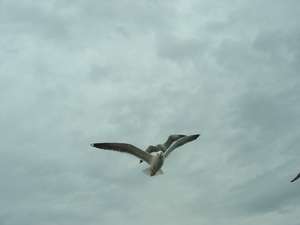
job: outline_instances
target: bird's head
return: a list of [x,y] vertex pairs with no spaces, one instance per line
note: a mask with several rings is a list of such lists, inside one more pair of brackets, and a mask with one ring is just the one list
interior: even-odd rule
[[158,156],[162,156],[163,155],[163,151],[158,151],[157,154]]

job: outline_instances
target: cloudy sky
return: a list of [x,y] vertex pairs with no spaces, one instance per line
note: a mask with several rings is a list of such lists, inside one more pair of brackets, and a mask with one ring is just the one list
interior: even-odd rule
[[[35,1],[0,0],[0,51],[1,100],[0,221],[1,225],[120,225],[151,225],[155,224],[174,225],[278,225],[300,225],[300,181],[290,182],[300,171],[300,104],[300,41],[300,2],[295,0],[237,1],[148,1],[144,0],[106,1]],[[95,142],[128,142],[142,149],[165,141],[169,134],[202,134],[198,139],[173,152],[163,166],[164,175],[149,177],[140,172],[148,166],[131,155],[92,148],[89,144]]]

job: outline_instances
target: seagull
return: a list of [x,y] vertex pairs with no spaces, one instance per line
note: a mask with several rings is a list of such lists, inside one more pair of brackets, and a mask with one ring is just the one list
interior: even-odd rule
[[[176,134],[172,134],[174,135],[170,135],[167,140],[164,144],[159,144],[155,146],[150,145],[145,151],[146,152],[150,153],[159,151],[160,150],[164,152],[166,152],[166,151],[171,145],[174,141],[176,141],[181,138],[186,136],[187,135]],[[140,160],[140,163],[144,162],[142,161],[144,160]]]
[[161,169],[164,163],[164,159],[176,148],[181,146],[196,139],[201,135],[199,134],[195,134],[197,135],[192,135],[184,137],[180,139],[170,148],[165,152],[161,151],[158,147],[153,147],[152,151],[157,151],[156,155],[151,155],[151,154],[136,147],[130,144],[126,143],[97,143],[89,144],[93,147],[100,148],[98,149],[111,150],[131,154],[137,157],[146,162],[151,166],[147,168],[142,171],[147,175],[152,176],[163,174],[163,172]]
[[291,181],[292,182],[293,182],[300,178],[300,173]]

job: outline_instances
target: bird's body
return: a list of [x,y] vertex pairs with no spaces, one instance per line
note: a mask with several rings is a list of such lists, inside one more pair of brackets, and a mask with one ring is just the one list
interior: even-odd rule
[[194,140],[198,138],[199,134],[195,135],[192,135],[184,137],[186,139],[182,141],[177,141],[174,145],[176,144],[176,146],[173,146],[166,151],[165,153],[158,148],[159,147],[154,147],[152,146],[151,152],[158,152],[154,155],[151,155],[151,154],[136,147],[130,144],[124,143],[96,143],[90,145],[92,146],[100,149],[117,151],[131,154],[137,157],[146,162],[150,165],[150,167],[142,171],[146,174],[150,176],[154,176],[157,174],[163,174],[163,171],[161,169],[164,163],[165,157],[171,153],[174,149],[181,146],[186,143]]
[[163,166],[165,157],[164,156],[163,152],[159,151],[159,152],[151,158],[150,167],[143,170],[144,173],[150,176],[153,176],[157,174],[163,174],[163,170],[162,172],[161,167]]

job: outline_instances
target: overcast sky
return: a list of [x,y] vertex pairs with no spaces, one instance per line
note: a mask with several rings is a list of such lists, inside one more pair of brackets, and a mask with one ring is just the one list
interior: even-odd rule
[[[300,171],[300,79],[300,2],[295,0],[243,1],[139,1],[135,0],[115,1],[37,1],[0,0],[0,52],[1,100],[0,217],[0,225],[151,225],[155,224],[170,225],[300,225],[300,181],[290,182]],[[173,152],[163,166],[164,175],[148,177],[141,171],[148,166],[131,155],[92,148],[89,144],[95,142],[128,142],[142,149],[165,141],[169,134],[202,134],[199,138]]]

